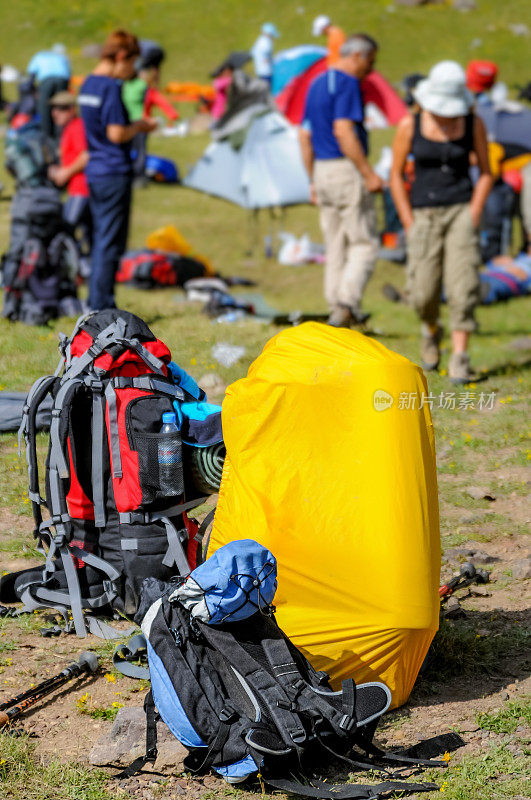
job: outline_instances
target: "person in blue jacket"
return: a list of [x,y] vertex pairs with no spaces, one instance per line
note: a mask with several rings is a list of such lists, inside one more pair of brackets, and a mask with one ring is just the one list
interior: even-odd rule
[[70,64],[63,45],[57,43],[49,50],[40,51],[31,58],[26,71],[37,84],[37,109],[40,117],[42,130],[49,137],[57,137],[58,133],[53,121],[51,113],[50,100],[55,94],[68,89],[71,72]]
[[114,292],[115,275],[120,259],[126,248],[130,210],[132,180],[131,141],[137,133],[148,133],[156,127],[156,120],[142,119],[130,122],[121,94],[121,81],[129,79],[134,74],[135,62],[140,52],[139,43],[135,36],[125,30],[118,30],[109,35],[103,47],[100,61],[81,87],[78,102],[86,133],[89,157],[85,172],[88,181],[90,196],[89,200],[93,221],[93,243],[88,303],[92,311],[115,307]]

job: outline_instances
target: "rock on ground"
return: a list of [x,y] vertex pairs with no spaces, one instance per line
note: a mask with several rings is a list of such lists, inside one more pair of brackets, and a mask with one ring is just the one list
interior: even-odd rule
[[[117,716],[110,731],[100,738],[89,754],[89,763],[96,766],[111,764],[122,766],[128,766],[136,759],[143,756],[145,752],[145,742],[146,720],[144,710],[140,707],[124,707],[119,709]],[[157,739],[158,757],[155,765],[157,769],[168,768],[178,772],[184,771],[183,762],[188,752],[183,745],[177,741],[163,722],[159,721],[157,725]]]

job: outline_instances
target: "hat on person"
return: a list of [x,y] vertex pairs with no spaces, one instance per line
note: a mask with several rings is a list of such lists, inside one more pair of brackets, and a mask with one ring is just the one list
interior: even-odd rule
[[474,100],[473,96],[466,86],[466,78],[464,70],[456,61],[442,61],[434,66],[426,79],[420,81],[412,92],[414,98],[422,108],[439,116],[451,118],[465,115],[470,110]]
[[415,101],[412,92],[419,83],[427,77],[423,74],[417,73],[406,74],[401,83],[401,87],[405,93],[404,102],[409,106],[414,105]]
[[226,59],[222,62],[210,73],[210,77],[215,78],[219,76],[224,69],[230,69],[234,70],[242,68],[245,64],[251,60],[251,55],[246,51],[233,51],[228,55]]
[[53,95],[48,104],[53,107],[61,106],[64,107],[68,107],[75,106],[77,101],[75,97],[72,93],[67,90],[63,90]]
[[319,15],[313,20],[312,27],[312,32],[313,36],[317,37],[322,35],[324,31],[331,23],[331,19],[326,15]]
[[262,33],[270,36],[274,38],[279,38],[280,34],[278,30],[274,24],[270,22],[267,22],[262,25],[261,29]]
[[489,90],[494,84],[496,80],[498,72],[498,67],[495,62],[476,60],[469,62],[466,71],[466,84],[469,89],[474,92],[483,92]]

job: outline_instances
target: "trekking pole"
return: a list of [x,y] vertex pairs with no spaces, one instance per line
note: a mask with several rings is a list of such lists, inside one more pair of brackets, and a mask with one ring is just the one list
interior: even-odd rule
[[461,567],[458,575],[453,577],[448,583],[442,585],[439,589],[439,595],[442,601],[453,594],[456,590],[464,588],[474,583],[482,584],[489,583],[490,577],[490,573],[482,569],[477,569],[472,562],[465,562]]
[[96,654],[90,651],[84,651],[78,661],[67,666],[62,672],[46,680],[34,687],[14,697],[0,705],[0,728],[10,724],[12,720],[23,714],[26,710],[47,695],[73,678],[85,673],[95,673],[98,668],[98,658]]

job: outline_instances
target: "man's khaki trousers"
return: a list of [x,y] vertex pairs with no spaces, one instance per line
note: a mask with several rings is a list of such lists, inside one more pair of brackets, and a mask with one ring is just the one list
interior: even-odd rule
[[325,298],[331,307],[342,305],[356,310],[360,305],[364,289],[374,269],[378,247],[376,220],[373,197],[367,190],[361,175],[352,162],[345,158],[325,160],[316,160],[314,167],[314,181],[317,200],[320,210],[320,223],[325,242],[326,260],[324,279]]

